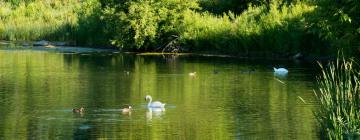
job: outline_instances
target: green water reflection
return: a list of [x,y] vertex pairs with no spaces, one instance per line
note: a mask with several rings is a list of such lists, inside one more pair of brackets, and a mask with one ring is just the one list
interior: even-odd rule
[[[308,139],[318,139],[316,122],[312,112],[315,108],[313,92],[314,84],[313,69],[306,64],[293,62],[245,60],[230,58],[183,56],[166,60],[161,56],[142,56],[110,53],[84,54],[68,54],[42,51],[20,50],[0,50],[0,139]],[[148,93],[155,99],[167,103],[165,112],[151,112],[147,110],[144,98]],[[272,65],[281,65],[289,67],[290,73],[286,78],[275,78],[272,72]],[[131,104],[134,109],[130,114],[121,112],[121,107],[126,104]],[[71,108],[84,106],[86,110],[83,114],[73,114]],[[187,74],[194,71],[198,72],[194,78]],[[305,100],[307,105],[300,101],[299,96]]]

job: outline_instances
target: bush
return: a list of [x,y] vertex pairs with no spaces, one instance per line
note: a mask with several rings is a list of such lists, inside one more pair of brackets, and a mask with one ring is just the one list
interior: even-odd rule
[[[108,28],[115,30],[116,32],[112,41],[113,44],[123,48],[148,49],[152,50],[156,48],[156,46],[160,46],[165,43],[164,39],[168,38],[169,36],[178,34],[177,28],[183,24],[184,13],[188,12],[190,9],[197,8],[196,2],[189,0],[184,1],[182,0],[161,0],[157,1],[143,0],[135,0],[133,1],[127,1],[124,5],[116,7],[109,7],[104,10],[105,19],[107,19],[107,23],[111,26]],[[113,25],[116,27],[115,29]]]
[[64,27],[69,26],[74,26],[77,20],[77,16],[74,10],[79,5],[74,1],[70,3],[65,4],[57,2],[52,2],[48,3],[39,1],[28,3],[21,3],[17,6],[12,5],[8,3],[2,3],[2,6],[0,8],[0,24],[3,26],[0,26],[0,38],[6,40],[31,40],[48,39],[65,40],[69,39],[69,31]]
[[329,0],[319,0],[314,2],[317,6],[315,13],[309,21],[311,26],[311,31],[316,34],[322,39],[330,42],[332,47],[333,47],[335,52],[340,49],[344,51],[345,55],[350,55],[359,54],[358,48],[360,50],[360,15],[360,1],[356,0],[335,0],[337,1]]
[[315,7],[304,2],[300,2],[289,5],[281,5],[276,2],[272,2],[269,6],[269,10],[266,5],[260,6],[249,6],[248,9],[239,15],[234,14],[231,12],[222,16],[215,16],[209,13],[200,13],[192,12],[185,14],[185,27],[183,29],[182,36],[187,45],[191,46],[193,50],[211,50],[219,52],[236,54],[263,53],[283,53],[281,54],[295,53],[302,49],[304,40],[304,36],[307,36],[306,28],[305,15],[313,11]]
[[100,17],[101,11],[99,2],[96,0],[86,0],[82,2],[78,2],[78,0],[62,0],[64,1],[54,0],[45,1],[39,0],[32,1],[17,1],[13,4],[9,2],[0,2],[0,39],[4,40],[17,41],[46,40],[78,42],[78,45],[83,44],[96,44],[93,42],[98,40],[102,34],[102,30]]

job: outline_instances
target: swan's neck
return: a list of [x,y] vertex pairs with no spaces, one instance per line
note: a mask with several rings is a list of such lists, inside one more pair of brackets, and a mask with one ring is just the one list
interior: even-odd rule
[[151,106],[152,98],[150,96],[149,99],[148,106]]

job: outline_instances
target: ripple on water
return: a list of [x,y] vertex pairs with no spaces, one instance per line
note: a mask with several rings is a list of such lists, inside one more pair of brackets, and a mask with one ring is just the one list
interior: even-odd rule
[[[314,126],[315,122],[312,112],[314,102],[313,85],[313,67],[303,73],[302,69],[294,69],[294,64],[288,65],[293,69],[286,79],[279,79],[287,84],[283,84],[274,78],[272,68],[268,68],[267,64],[287,65],[281,62],[275,61],[270,62],[224,58],[213,58],[183,57],[172,62],[151,56],[136,56],[128,54],[115,54],[111,55],[99,53],[93,54],[89,52],[74,50],[76,54],[57,53],[51,52],[35,53],[31,51],[14,51],[8,52],[0,51],[0,112],[2,116],[0,120],[0,130],[17,130],[15,131],[5,131],[0,139],[135,139],[200,139],[219,139],[223,138],[244,139],[316,139],[317,132]],[[149,111],[147,104],[143,99],[144,94],[152,94],[159,100],[166,103],[166,112]],[[131,113],[122,113],[122,106],[130,103],[134,109]],[[85,113],[73,113],[72,108],[80,108],[79,104],[85,106]],[[189,71],[197,71],[199,75],[195,78],[188,78]],[[308,104],[302,103],[297,97],[302,97]],[[306,70],[309,67],[297,66]],[[252,68],[257,69],[253,73]]]

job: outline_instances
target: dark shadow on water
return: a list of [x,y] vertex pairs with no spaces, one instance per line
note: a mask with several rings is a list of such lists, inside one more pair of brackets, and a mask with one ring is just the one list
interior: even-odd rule
[[83,140],[92,139],[91,132],[92,127],[91,126],[89,123],[83,122],[85,123],[75,122],[74,128],[73,133],[74,131],[73,135],[73,139],[76,140]]

